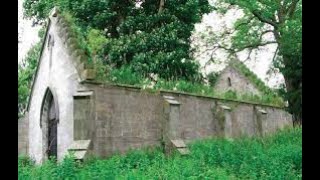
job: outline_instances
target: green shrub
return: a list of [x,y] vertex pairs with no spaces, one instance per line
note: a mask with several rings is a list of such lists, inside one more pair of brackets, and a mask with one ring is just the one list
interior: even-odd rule
[[31,89],[32,81],[36,72],[38,60],[40,55],[41,47],[41,42],[38,42],[38,43],[31,47],[26,56],[20,63],[18,66],[18,116],[19,118],[23,116],[26,110],[29,99],[29,96],[31,92]]
[[97,55],[98,52],[102,49],[104,44],[107,43],[107,40],[102,31],[95,29],[90,29],[87,36],[87,41],[88,47],[92,55],[93,56]]
[[143,84],[142,83],[142,77],[138,74],[134,72],[133,71],[129,66],[124,66],[119,69],[112,69],[110,73],[108,75],[108,80],[111,82],[122,84],[137,85]]
[[234,91],[230,90],[225,93],[224,94],[224,98],[227,99],[237,99],[237,93]]
[[219,74],[220,73],[212,72],[208,74],[207,77],[208,81],[211,87],[212,85],[212,88],[215,84],[219,75]]

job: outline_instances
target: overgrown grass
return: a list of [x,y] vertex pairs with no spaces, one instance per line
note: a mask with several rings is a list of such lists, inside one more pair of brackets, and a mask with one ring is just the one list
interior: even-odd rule
[[62,162],[58,164],[48,161],[40,166],[34,165],[30,160],[20,157],[18,163],[18,171],[19,179],[219,179],[223,180],[232,179],[302,179],[302,128],[286,129],[265,137],[245,138],[230,140],[220,138],[203,140],[195,142],[190,145],[191,154],[188,156],[181,156],[177,154],[166,156],[162,153],[160,149],[132,151],[123,156],[116,155],[108,159],[94,159],[82,164],[74,162],[71,158],[67,158]]

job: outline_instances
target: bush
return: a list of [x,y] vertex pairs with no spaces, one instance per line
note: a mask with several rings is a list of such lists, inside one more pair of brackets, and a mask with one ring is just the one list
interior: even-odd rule
[[142,77],[138,74],[134,72],[133,71],[129,66],[124,66],[119,69],[113,69],[108,75],[108,80],[111,82],[122,84],[137,85],[141,84],[142,82]]
[[208,74],[207,77],[208,81],[211,87],[212,85],[212,88],[215,84],[219,75],[220,74],[216,72],[212,72]]

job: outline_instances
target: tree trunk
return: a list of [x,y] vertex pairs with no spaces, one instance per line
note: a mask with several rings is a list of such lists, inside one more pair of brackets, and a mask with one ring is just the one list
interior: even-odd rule
[[289,105],[288,109],[290,114],[292,114],[293,118],[293,125],[294,127],[303,125],[302,124],[302,100],[301,87],[302,81],[301,76],[296,76],[295,72],[294,70],[299,68],[295,67],[289,67],[292,66],[296,66],[297,63],[294,62],[296,57],[283,56],[283,61],[285,68],[281,68],[286,70],[287,71],[282,71],[283,76],[284,76],[286,88],[286,100],[288,101]]
[[158,13],[161,13],[164,7],[164,1],[166,0],[160,0],[160,5],[159,6]]

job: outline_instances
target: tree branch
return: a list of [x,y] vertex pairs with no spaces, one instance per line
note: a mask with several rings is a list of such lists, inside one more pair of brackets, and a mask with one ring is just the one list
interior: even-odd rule
[[275,22],[269,19],[267,19],[263,17],[262,16],[257,10],[253,10],[252,13],[252,14],[262,22],[272,25],[272,26],[277,28],[278,26],[279,25]]
[[245,22],[244,22],[237,24],[238,25],[233,28],[236,30],[241,26],[249,24],[254,18],[256,16],[252,16]]
[[252,54],[253,49],[252,47],[249,51],[248,56],[247,54],[247,58],[242,62],[245,62],[250,59],[251,54]]
[[262,36],[268,33],[273,33],[273,30],[267,30],[263,32],[262,32],[260,36],[260,40],[262,40]]
[[165,1],[164,3],[165,0],[160,0],[159,9],[158,8],[158,13],[161,13],[163,11],[164,5]]
[[234,52],[239,52],[249,48],[256,48],[267,45],[272,44],[278,43],[275,41],[270,41],[268,42],[256,44],[250,44],[240,48],[241,49],[239,49]]
[[277,46],[276,50],[272,59],[272,61],[273,63],[276,57],[278,52],[279,46]]
[[276,39],[276,41],[280,41],[280,33],[278,31],[274,30],[273,33]]
[[288,17],[291,18],[293,17],[291,16],[293,16],[296,9],[297,5],[299,1],[300,0],[293,0],[293,1],[288,8],[287,12],[288,10]]
[[229,48],[225,46],[218,44],[214,46],[210,47],[212,48],[207,48],[203,51],[213,51],[219,49],[223,49],[230,52],[236,52],[231,48]]

